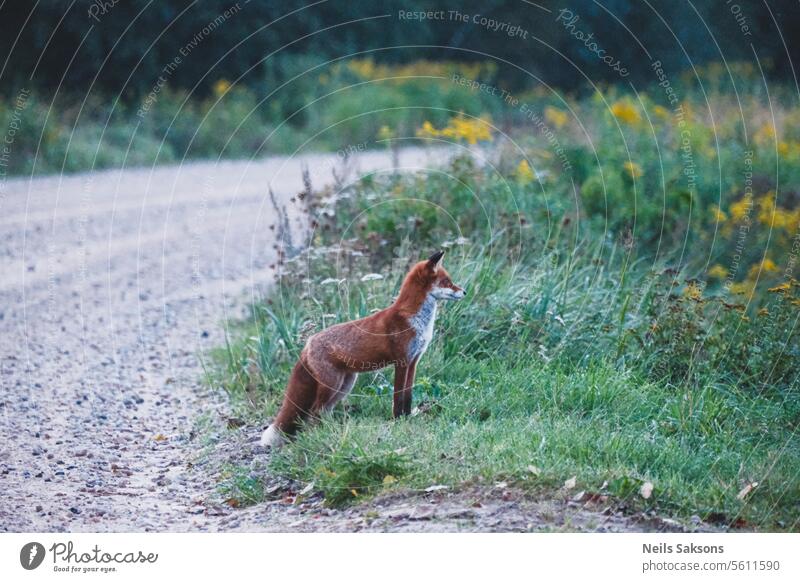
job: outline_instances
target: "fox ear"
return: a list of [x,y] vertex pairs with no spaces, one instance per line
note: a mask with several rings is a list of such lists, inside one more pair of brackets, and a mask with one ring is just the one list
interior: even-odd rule
[[445,254],[443,250],[440,250],[435,253],[429,257],[428,262],[429,267],[434,271],[438,270],[439,266],[440,266],[444,255]]

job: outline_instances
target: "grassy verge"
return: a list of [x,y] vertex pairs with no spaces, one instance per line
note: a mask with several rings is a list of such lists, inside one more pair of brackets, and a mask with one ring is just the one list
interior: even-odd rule
[[[598,235],[589,222],[538,214],[525,185],[498,177],[466,158],[457,157],[442,175],[371,178],[359,182],[333,201],[318,197],[310,210],[321,222],[309,250],[283,263],[279,285],[234,341],[219,353],[219,377],[238,413],[261,423],[278,408],[288,373],[308,335],[328,325],[358,317],[389,304],[409,263],[441,241],[451,250],[445,260],[454,280],[470,288],[469,300],[445,306],[437,322],[436,338],[420,366],[414,391],[415,415],[390,422],[392,370],[363,374],[347,402],[272,458],[271,470],[321,490],[330,504],[350,503],[391,488],[417,489],[503,481],[540,493],[564,492],[610,495],[624,505],[684,518],[695,515],[712,522],[772,529],[796,529],[800,512],[800,440],[796,432],[800,409],[796,371],[798,285],[792,280],[745,302],[695,278],[691,261],[673,269],[665,258],[655,263],[623,240]],[[480,204],[471,195],[480,190]]]

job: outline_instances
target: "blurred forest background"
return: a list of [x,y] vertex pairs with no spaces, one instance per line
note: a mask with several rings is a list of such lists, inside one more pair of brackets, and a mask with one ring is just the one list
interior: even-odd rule
[[[417,0],[295,2],[211,0],[198,1],[76,0],[71,2],[11,0],[0,4],[0,52],[4,57],[0,75],[0,120],[10,124],[17,110],[24,108],[26,130],[17,134],[13,153],[5,162],[6,174],[58,172],[172,161],[185,158],[247,157],[269,153],[292,153],[298,146],[328,149],[371,140],[385,123],[401,133],[412,133],[423,120],[446,122],[445,109],[492,115],[498,121],[513,121],[500,98],[453,85],[449,64],[477,66],[459,73],[502,90],[521,92],[535,90],[581,97],[609,84],[645,89],[659,82],[651,64],[658,60],[674,85],[682,72],[689,76],[692,89],[734,92],[733,77],[717,74],[717,86],[703,86],[697,69],[709,63],[749,63],[757,84],[779,80],[797,85],[790,65],[800,54],[792,23],[800,22],[800,6],[792,0],[771,0],[762,4],[703,0],[692,2],[575,1],[568,5],[546,0],[534,4],[520,0],[468,0],[435,5]],[[406,109],[354,123],[333,134],[323,130],[365,107]],[[442,11],[444,18],[420,20],[400,18],[400,12]],[[628,71],[624,78],[594,52],[600,48]],[[406,83],[375,82],[387,74],[406,78]],[[492,28],[491,21],[519,28],[517,34]],[[558,20],[561,9],[577,16],[568,29],[568,17]],[[446,13],[456,9],[470,17],[465,22]],[[428,115],[408,107],[429,107]]]
[[[467,0],[435,3],[419,0],[291,2],[239,0],[242,12],[214,31],[210,42],[201,42],[170,77],[170,86],[208,97],[217,79],[235,80],[257,91],[270,90],[312,63],[366,53],[379,63],[396,64],[425,59],[474,62],[492,59],[507,61],[564,90],[584,90],[586,81],[566,61],[572,61],[594,81],[614,82],[620,79],[590,51],[550,22],[553,16],[521,0]],[[4,2],[0,12],[0,52],[6,56],[1,83],[6,97],[16,86],[29,85],[48,91],[94,92],[131,101],[148,93],[165,65],[211,21],[238,4],[231,0],[172,0],[157,2],[142,0],[62,2],[47,0],[32,4],[26,1]],[[712,61],[761,60],[772,77],[792,77],[790,62],[800,59],[796,28],[800,20],[800,6],[795,0],[741,1],[742,16],[751,34],[744,34],[727,0],[699,0],[692,2],[643,2],[624,0],[558,2],[545,0],[535,3],[556,13],[564,7],[580,17],[579,29],[595,32],[598,43],[630,68],[629,81],[635,84],[651,82],[650,60],[628,29],[673,73]],[[397,21],[398,11],[453,10],[520,25],[531,33],[525,42],[500,33],[489,34],[475,23],[451,20]],[[531,80],[513,67],[499,67],[497,80],[512,90],[528,87]]]

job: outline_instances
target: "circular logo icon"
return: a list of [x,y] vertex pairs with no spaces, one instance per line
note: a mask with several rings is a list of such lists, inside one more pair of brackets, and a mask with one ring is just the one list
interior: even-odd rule
[[20,562],[23,568],[27,570],[33,570],[40,566],[44,559],[45,555],[45,549],[43,545],[37,542],[29,542],[23,546],[20,552]]

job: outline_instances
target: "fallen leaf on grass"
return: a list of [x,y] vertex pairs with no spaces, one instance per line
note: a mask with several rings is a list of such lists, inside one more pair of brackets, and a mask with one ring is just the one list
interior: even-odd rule
[[231,507],[236,508],[240,506],[240,503],[238,499],[234,498],[230,498],[225,500],[225,503]]
[[572,501],[577,502],[579,502],[583,500],[586,493],[585,491],[579,491],[574,497],[573,495]]
[[741,501],[758,486],[758,482],[752,482],[754,483],[749,483],[743,488],[740,491],[737,495],[737,499]]
[[383,479],[383,484],[386,485],[390,485],[396,482],[398,480],[392,475],[386,475]]
[[541,470],[539,467],[532,465],[528,465],[527,470],[534,475],[538,476],[541,474]]
[[649,499],[652,495],[654,487],[651,482],[647,481],[642,484],[639,491],[640,495],[645,499]]
[[572,501],[576,502],[591,503],[604,503],[608,500],[608,496],[601,493],[589,491],[581,491],[572,498]]
[[565,481],[563,486],[565,490],[569,490],[573,489],[576,485],[577,481],[575,476],[573,476],[573,477]]
[[430,486],[423,491],[428,492],[434,492],[436,491],[448,489],[450,487],[443,485],[433,485],[431,486]]

